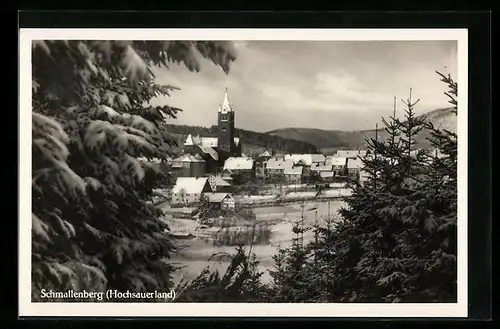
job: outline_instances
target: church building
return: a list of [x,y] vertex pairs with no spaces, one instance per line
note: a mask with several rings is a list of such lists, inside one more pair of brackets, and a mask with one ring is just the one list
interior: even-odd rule
[[235,113],[229,101],[227,88],[226,88],[222,104],[219,105],[218,112],[217,137],[207,137],[193,136],[189,134],[184,143],[184,149],[185,153],[199,153],[207,162],[207,172],[212,173],[219,171],[223,168],[225,160],[231,157],[240,157],[242,150],[240,139],[236,137],[235,120]]

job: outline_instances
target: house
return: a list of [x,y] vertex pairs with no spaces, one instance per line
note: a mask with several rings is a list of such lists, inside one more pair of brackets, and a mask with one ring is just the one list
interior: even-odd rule
[[266,164],[266,177],[283,177],[285,169],[289,169],[293,168],[294,164],[293,160],[291,159],[286,160],[282,158],[276,157],[269,159]]
[[304,166],[311,166],[325,163],[325,156],[322,154],[287,154],[289,155],[285,155],[285,160],[292,160],[294,164],[295,165],[297,165],[301,160]]
[[256,176],[260,178],[264,178],[266,174],[266,167],[267,161],[271,158],[272,158],[271,154],[267,151],[265,151],[256,158],[255,164],[255,168]]
[[254,172],[254,161],[252,158],[248,157],[230,157],[225,161],[223,169],[231,171],[233,174],[240,173],[246,173],[253,174]]
[[272,155],[267,151],[264,152],[257,157],[257,160],[261,162],[265,162],[271,158],[272,158]]
[[286,177],[287,182],[292,183],[300,184],[302,181],[303,175],[303,167],[301,166],[296,166],[298,167],[289,168],[285,168],[284,173],[285,179]]
[[189,205],[198,202],[203,194],[209,192],[213,192],[209,183],[207,177],[180,177],[176,179],[176,183],[172,190],[172,198],[171,205]]
[[320,178],[322,182],[332,182],[334,177],[335,177],[335,172],[331,170],[332,171],[324,171],[320,172]]
[[203,177],[206,173],[206,164],[204,160],[201,155],[197,154],[196,155],[186,154],[180,159],[181,167],[181,177]]
[[347,170],[350,175],[359,173],[363,166],[363,162],[361,158],[348,158],[347,165]]
[[310,168],[311,172],[316,172],[318,173],[328,171],[332,171],[332,167],[334,167],[330,164],[315,164]]
[[230,193],[214,192],[209,192],[204,194],[204,197],[206,197],[211,205],[212,208],[217,210],[221,209],[222,210],[233,210],[235,207],[235,201],[233,197]]
[[331,156],[326,158],[326,164],[330,165],[332,166],[332,170],[336,172],[337,175],[344,175],[347,168],[347,164],[348,158],[344,157]]
[[[305,160],[301,159],[299,161],[294,164],[294,166],[298,167],[302,167],[302,176],[305,180],[306,179],[311,175],[311,165],[308,164]],[[315,165],[315,163],[311,161],[312,165]]]
[[221,177],[222,176],[218,176],[212,175],[213,176],[209,176],[209,183],[211,187],[211,189],[215,192],[233,193],[232,192],[232,185]]
[[230,175],[233,179],[232,183],[238,185],[244,183],[254,178],[255,174],[254,160],[249,157],[230,157],[224,162],[223,172]]

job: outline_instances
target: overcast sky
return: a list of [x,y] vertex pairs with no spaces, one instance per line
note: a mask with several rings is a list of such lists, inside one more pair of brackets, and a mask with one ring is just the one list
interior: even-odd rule
[[182,66],[173,66],[169,69],[155,70],[158,83],[172,84],[182,89],[174,92],[170,98],[158,98],[154,103],[176,106],[185,110],[171,123],[180,124],[210,126],[217,123],[217,109],[222,100],[225,88],[229,89],[229,98],[235,112],[236,127],[264,132],[275,129],[289,127],[300,127],[350,131],[362,129],[372,129],[382,116],[392,115],[393,96],[397,97],[398,112],[402,115],[403,105],[399,99],[408,97],[409,88],[413,87],[413,96],[421,99],[416,108],[418,115],[431,110],[448,106],[446,96],[442,94],[447,88],[439,79],[435,70],[450,74],[456,78],[457,54],[456,41],[358,41],[354,42],[338,41],[236,41],[237,57],[228,75],[207,60],[202,60],[200,73],[190,72]]

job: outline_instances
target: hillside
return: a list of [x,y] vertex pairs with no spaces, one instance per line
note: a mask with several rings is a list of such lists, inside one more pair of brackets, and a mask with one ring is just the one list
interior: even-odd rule
[[[345,131],[302,128],[286,128],[266,132],[271,135],[303,141],[313,145],[324,153],[328,154],[340,149],[350,149],[365,148],[365,138],[375,138],[375,130],[365,130],[349,132]],[[456,132],[457,121],[456,116],[449,107],[432,111],[425,114],[426,118],[437,127],[442,129],[446,129],[450,131]],[[430,135],[423,131],[417,138],[417,147],[425,148],[429,145],[426,138]],[[380,139],[387,138],[387,132],[381,128],[378,133]]]
[[[318,151],[316,147],[308,142],[286,137],[277,136],[241,129],[236,129],[236,137],[239,137],[243,145],[242,152],[248,155],[255,155],[263,153],[265,151],[280,153],[314,153]],[[217,132],[217,127],[215,126],[209,127],[178,125],[169,124],[166,127],[169,134],[177,138],[180,145],[182,145],[189,134],[207,137],[215,137]]]

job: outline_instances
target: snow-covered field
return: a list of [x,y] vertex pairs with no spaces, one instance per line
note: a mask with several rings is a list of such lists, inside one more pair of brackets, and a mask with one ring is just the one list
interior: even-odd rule
[[[260,270],[264,272],[263,278],[264,282],[269,280],[268,269],[272,268],[273,264],[272,256],[276,253],[278,246],[285,247],[290,246],[293,237],[292,228],[293,224],[301,218],[302,209],[301,204],[294,204],[283,206],[259,207],[253,208],[258,221],[280,221],[271,227],[271,242],[267,245],[256,245],[252,246],[252,250],[256,255],[260,263]],[[179,253],[171,258],[171,262],[184,267],[174,275],[177,282],[182,278],[189,280],[194,279],[205,267],[209,266],[215,270],[225,270],[229,264],[229,260],[222,260],[218,261],[214,260],[208,261],[211,255],[222,252],[233,254],[235,250],[235,247],[225,246],[214,246],[212,243],[203,241],[202,239],[195,238],[190,240],[179,240],[179,243],[186,246]],[[305,226],[313,226],[316,220],[321,224],[328,213],[334,215],[344,202],[335,200],[329,202],[305,202],[304,207],[304,222]],[[172,222],[171,226],[180,232],[192,231],[196,230],[196,224],[192,221],[184,219],[167,219]],[[304,241],[310,241],[313,237],[313,232],[309,231],[304,234]]]
[[306,191],[302,192],[290,192],[285,195],[284,195],[280,198],[285,200],[288,199],[304,199],[313,198],[316,196],[317,192],[315,191]]
[[[264,195],[236,196],[235,198],[238,203],[245,205],[257,204],[262,203],[283,200],[281,201],[296,200],[309,200],[317,196],[317,191],[313,190],[314,191],[292,191],[287,193],[280,196],[276,195]],[[344,188],[337,186],[331,189],[323,190],[319,196],[319,197],[330,198],[336,198],[350,195],[352,191],[348,188]]]
[[347,188],[339,188],[337,189],[333,189],[323,190],[321,194],[320,193],[320,197],[332,197],[332,198],[336,197],[340,197],[349,196],[352,194],[352,190]]
[[235,200],[240,203],[245,204],[250,204],[256,202],[269,202],[275,200],[277,196],[275,195],[262,195],[264,196],[256,195],[252,195],[248,196],[235,196]]

